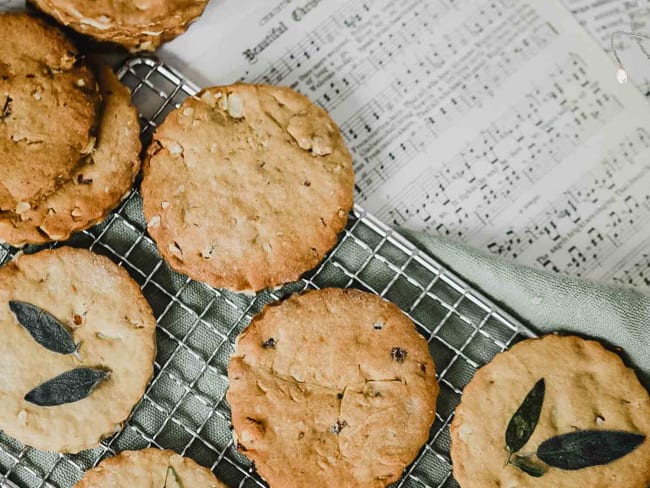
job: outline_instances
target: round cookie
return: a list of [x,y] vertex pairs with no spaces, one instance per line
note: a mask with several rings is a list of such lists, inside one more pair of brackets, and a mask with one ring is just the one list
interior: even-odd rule
[[0,212],[0,239],[12,245],[37,244],[68,239],[73,232],[85,229],[104,219],[130,190],[140,167],[141,144],[139,134],[140,129],[137,111],[131,104],[129,91],[116,77],[108,67],[97,68],[97,73],[103,100],[102,113],[97,135],[97,144],[91,153],[73,173],[72,178],[53,193],[19,215],[14,212]]
[[[155,319],[138,286],[123,269],[108,259],[86,250],[64,247],[21,256],[0,269],[0,328],[3,339],[0,343],[0,367],[4,379],[0,384],[0,428],[7,434],[30,446],[44,450],[62,452],[76,452],[97,446],[101,439],[118,431],[134,406],[142,396],[152,375],[156,348],[155,339]],[[44,406],[24,399],[27,393],[59,375],[79,368],[91,368],[110,372],[109,376],[83,399],[54,406]],[[63,354],[43,347],[20,322],[10,302],[26,302],[36,306],[57,318],[71,334],[79,350],[73,354]],[[74,385],[69,385],[65,391],[71,391]]]
[[164,42],[171,40],[184,32],[190,24],[201,15],[209,0],[119,0],[101,1],[75,0],[32,0],[33,4],[61,23],[79,32],[103,41],[118,43],[134,51],[143,50],[154,50]]
[[145,160],[142,191],[149,232],[156,242],[162,255],[176,270],[213,286],[240,291],[255,291],[297,280],[302,274],[315,266],[336,243],[338,234],[344,227],[353,202],[354,180],[351,156],[337,127],[326,112],[314,105],[305,97],[286,87],[237,84],[226,87],[210,88],[187,100],[157,129]]
[[[495,357],[490,363],[479,370],[465,389],[451,426],[451,452],[454,476],[462,488],[508,487],[563,488],[587,487],[594,488],[646,488],[650,482],[650,397],[631,369],[626,368],[619,356],[605,349],[600,343],[575,337],[550,336],[524,341]],[[505,444],[505,433],[510,420],[535,384],[543,377],[545,390],[539,421],[530,438],[519,452],[526,454],[535,453],[542,442],[556,436],[580,430],[617,430],[646,435],[645,441],[631,453],[608,464],[571,470],[548,467],[541,477],[532,477],[513,465],[506,464],[509,454]]]
[[113,457],[103,460],[98,466],[87,471],[81,481],[76,484],[74,488],[121,488],[126,486],[134,488],[228,488],[216,478],[209,469],[201,466],[189,458],[183,457],[170,450],[162,450],[151,448],[142,450],[136,451],[124,451]]
[[3,170],[0,176],[0,210],[21,213],[29,209],[32,203],[48,195],[70,178],[70,174],[79,163],[82,155],[90,152],[94,143],[94,132],[98,118],[100,96],[95,77],[74,46],[59,29],[23,13],[0,13],[0,166]]
[[435,367],[425,339],[419,335],[412,321],[395,306],[374,295],[351,289],[326,289],[293,296],[278,304],[267,306],[238,338],[237,348],[228,368],[230,386],[227,396],[232,412],[232,422],[240,451],[253,461],[259,473],[272,487],[326,486],[331,487],[384,487],[398,480],[406,466],[412,462],[427,439],[433,422],[439,388],[435,376]]

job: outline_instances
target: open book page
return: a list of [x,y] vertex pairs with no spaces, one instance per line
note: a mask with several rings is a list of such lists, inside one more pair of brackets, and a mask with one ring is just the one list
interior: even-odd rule
[[[645,33],[650,36],[650,0],[563,0],[567,6],[579,21],[608,52],[612,51],[611,40],[612,34],[617,31]],[[648,96],[650,96],[650,40],[642,41],[616,36],[615,41],[615,46],[626,68],[629,72],[631,80]]]
[[650,285],[650,115],[648,101],[631,85],[618,85],[615,65],[559,0],[403,0],[284,0],[271,3],[223,1],[212,6],[191,34],[165,48],[162,54],[184,67],[203,85],[244,81],[291,85],[327,109],[339,124],[354,155],[357,178],[357,201],[392,225],[444,235],[525,264],[584,277]]

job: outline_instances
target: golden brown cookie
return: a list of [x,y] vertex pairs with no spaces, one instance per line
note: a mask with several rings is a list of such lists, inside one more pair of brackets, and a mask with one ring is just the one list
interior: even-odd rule
[[113,457],[105,459],[96,467],[86,472],[82,480],[77,483],[74,488],[121,488],[125,487],[140,488],[227,488],[208,469],[199,465],[190,459],[179,455],[172,451],[149,448],[144,450],[134,451],[124,451]]
[[79,163],[82,155],[90,152],[93,146],[100,96],[94,75],[82,60],[78,51],[59,29],[23,13],[0,13],[0,168],[0,210],[21,213],[29,209],[33,202],[48,195],[70,178],[71,173]]
[[[646,488],[650,482],[650,404],[650,398],[633,371],[625,366],[619,356],[607,350],[600,343],[579,338],[551,335],[538,339],[527,340],[496,356],[494,360],[479,370],[466,388],[451,427],[451,451],[454,477],[463,488],[507,487],[562,488],[588,487],[593,488]],[[546,466],[535,455],[543,442],[560,435],[587,430],[622,431],[647,437],[632,453],[606,464],[569,470]],[[516,459],[521,455],[532,460],[543,473],[540,477],[533,477],[511,464],[505,464],[509,457],[505,434],[511,419],[528,394],[542,378],[545,387],[539,420],[530,437],[512,459]]]
[[31,0],[33,4],[61,23],[79,32],[93,37],[99,40],[121,44],[131,50],[154,50],[164,42],[171,40],[184,32],[192,22],[201,15],[209,0],[119,0],[99,1],[77,0]]
[[[138,286],[123,269],[106,258],[86,250],[63,247],[55,250],[44,250],[32,255],[23,255],[0,269],[0,328],[3,339],[0,343],[0,369],[4,377],[0,384],[0,430],[28,445],[44,450],[62,452],[76,452],[97,446],[101,439],[119,430],[133,407],[141,397],[152,375],[155,352],[155,319]],[[48,392],[56,401],[52,404],[41,395],[27,395],[43,384],[79,368],[88,368],[109,373],[89,394],[82,395],[78,401],[61,400],[62,395],[69,395],[89,384],[81,377]],[[78,350],[72,353],[62,347],[67,343],[60,334],[46,342],[37,339],[32,329],[43,322],[35,322],[35,317],[48,317],[40,312],[25,323],[17,306],[23,303],[22,307],[35,306],[56,319]]]
[[14,212],[0,212],[0,239],[14,246],[20,246],[27,243],[38,244],[68,239],[73,232],[85,229],[104,219],[129,191],[140,168],[141,144],[139,134],[140,129],[137,111],[131,104],[129,90],[120,83],[109,67],[102,67],[97,70],[103,102],[96,146],[88,157],[72,174],[72,179],[65,183],[53,193],[19,215]]
[[145,215],[150,233],[164,258],[178,271],[214,286],[240,291],[255,291],[297,280],[305,272],[314,267],[336,243],[338,234],[344,227],[353,202],[354,177],[351,158],[338,129],[327,113],[290,88],[259,85],[236,84],[231,86],[206,89],[197,96],[186,100],[157,130],[145,161],[142,188]]
[[417,332],[413,322],[394,305],[377,296],[351,289],[326,289],[293,296],[278,304],[267,306],[238,338],[237,348],[228,368],[230,387],[226,397],[232,408],[232,420],[240,451],[253,461],[259,473],[271,486],[284,488],[310,486],[345,487],[384,487],[398,480],[406,466],[412,462],[427,439],[434,418],[438,388],[434,365],[425,339]]

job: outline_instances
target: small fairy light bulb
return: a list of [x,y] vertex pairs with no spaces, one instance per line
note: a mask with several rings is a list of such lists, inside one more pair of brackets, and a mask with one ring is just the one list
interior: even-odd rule
[[619,84],[626,84],[628,81],[628,74],[624,67],[620,66],[617,72],[617,80]]

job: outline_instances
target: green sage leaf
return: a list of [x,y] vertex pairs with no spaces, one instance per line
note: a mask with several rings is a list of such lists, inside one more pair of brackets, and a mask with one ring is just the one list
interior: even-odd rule
[[529,475],[533,477],[539,477],[543,476],[547,469],[542,465],[527,457],[523,456],[518,456],[514,455],[509,461],[509,463],[515,466],[523,471]]
[[76,352],[77,347],[70,332],[65,328],[61,322],[48,312],[34,305],[25,302],[17,301],[10,301],[9,306],[11,310],[15,315],[18,322],[27,330],[37,343],[51,351],[61,354],[71,354]]
[[506,447],[511,452],[515,452],[521,449],[531,437],[538,422],[544,400],[545,390],[545,382],[543,377],[534,386],[529,392],[518,409],[512,417],[507,427],[505,435]]
[[594,466],[607,464],[628,454],[638,447],[646,439],[645,435],[630,432],[601,430],[586,430],[573,432],[553,437],[545,441],[538,447],[537,456],[547,465],[565,470],[575,470]]
[[110,372],[102,369],[86,368],[78,368],[66,372],[44,383],[27,393],[24,398],[28,402],[41,406],[56,406],[64,404],[76,402],[84,399],[90,395],[97,385],[106,379],[110,376]]
[[166,475],[164,488],[184,488],[175,470],[172,466],[169,466]]

